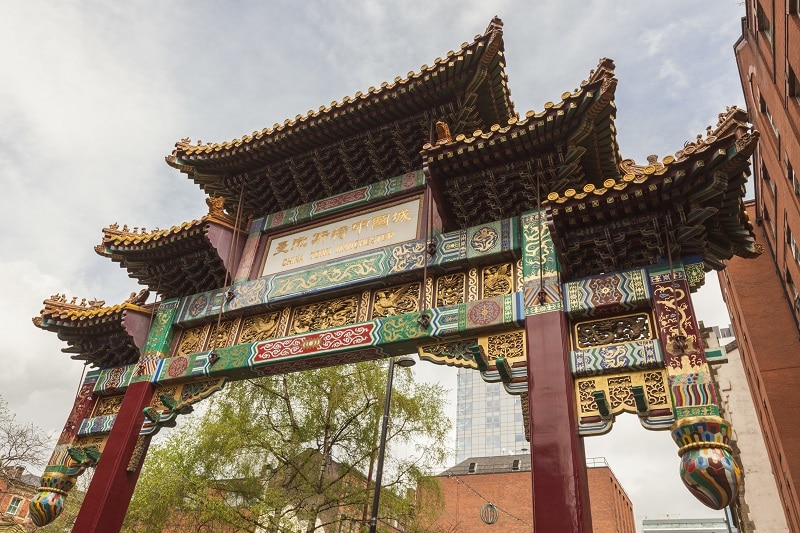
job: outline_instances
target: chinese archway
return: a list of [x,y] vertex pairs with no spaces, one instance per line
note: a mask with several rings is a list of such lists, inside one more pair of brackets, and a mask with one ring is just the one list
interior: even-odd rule
[[29,512],[38,526],[56,518],[75,480],[88,466],[97,468],[75,526],[76,531],[117,531],[121,527],[151,436],[230,381],[417,352],[424,361],[477,369],[487,381],[502,382],[509,393],[522,395],[527,435],[531,444],[533,491],[537,530],[591,532],[583,437],[608,432],[617,413],[632,412],[646,429],[669,431],[678,447],[681,480],[700,501],[717,510],[727,506],[737,491],[741,472],[731,456],[729,423],[721,419],[690,294],[703,283],[706,270],[721,269],[731,256],[752,257],[759,252],[743,207],[744,186],[759,133],[750,130],[745,113],[733,107],[720,114],[718,123],[671,155],[642,164],[621,157],[615,136],[614,63],[604,58],[578,88],[521,116],[514,111],[504,69],[502,22],[495,18],[482,36],[413,73],[231,142],[204,144],[181,140],[165,160],[208,193],[206,217],[155,232],[115,224],[104,229],[97,252],[117,263],[146,289],[117,305],[52,295],[34,322],[68,343],[64,351],[90,365]]

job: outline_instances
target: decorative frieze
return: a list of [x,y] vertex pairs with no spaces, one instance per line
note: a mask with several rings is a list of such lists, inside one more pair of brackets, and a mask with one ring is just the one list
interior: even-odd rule
[[377,318],[408,313],[419,310],[420,283],[413,283],[395,287],[375,290],[372,306],[372,318]]
[[565,311],[572,319],[620,314],[651,307],[650,301],[651,297],[646,272],[642,269],[609,274],[571,281],[564,284],[565,304]]
[[579,431],[583,436],[602,434],[610,430],[614,417],[624,412],[637,413],[644,428],[653,429],[665,429],[671,425],[674,420],[666,372],[661,369],[577,378],[575,382],[576,403],[578,410]]
[[436,278],[436,307],[456,305],[465,302],[466,276],[464,272],[449,274]]
[[339,327],[356,323],[358,296],[350,296],[297,307],[294,311],[288,334],[293,335]]
[[645,312],[636,314],[579,322],[574,325],[573,333],[574,346],[579,349],[583,349],[635,341],[653,339],[649,315]]
[[577,377],[581,376],[614,373],[663,367],[663,356],[658,340],[645,340],[581,350],[575,350],[571,352],[572,374]]

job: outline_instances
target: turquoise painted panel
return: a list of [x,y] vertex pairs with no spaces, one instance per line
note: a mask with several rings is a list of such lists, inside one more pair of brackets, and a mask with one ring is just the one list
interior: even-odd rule
[[84,419],[81,423],[77,435],[80,437],[106,434],[110,432],[117,415],[113,414],[114,415],[108,415]]
[[124,391],[131,381],[136,371],[138,364],[134,364],[101,370],[94,388],[94,392],[99,395],[108,395]]
[[272,214],[258,220],[260,232],[269,232],[306,222],[331,214],[370,203],[374,203],[422,189],[425,183],[423,170],[418,170],[375,183],[328,198],[309,203]]
[[646,272],[643,268],[614,273],[571,281],[564,284],[564,290],[565,312],[573,318],[578,318],[600,316],[622,313],[651,307],[651,294]]
[[671,267],[669,264],[662,264],[650,266],[647,270],[648,272],[650,283],[653,284],[667,282],[673,279],[680,280],[685,280],[686,278],[683,267],[683,263],[679,261],[674,261]]
[[520,257],[521,238],[516,219],[508,219],[463,230],[433,236],[437,252],[432,256],[428,255],[426,239],[421,239],[390,246],[307,268],[263,277],[252,280],[237,281],[232,288],[233,297],[229,299],[226,288],[188,296],[181,300],[175,324],[181,327],[188,327],[218,318],[221,311],[224,316],[249,314],[286,304],[289,300],[326,291],[350,288],[357,292],[359,286],[384,280],[388,277],[417,273],[426,266],[436,272],[450,271],[468,264],[492,264]]
[[543,209],[526,213],[520,217],[523,276],[523,281],[528,282],[541,277],[548,277],[555,274],[560,274],[560,267],[547,223],[546,210]]
[[522,294],[517,292],[509,295],[498,296],[473,302],[468,302],[452,306],[440,307],[430,310],[432,331],[430,335],[437,338],[458,333],[470,333],[493,328],[499,325],[522,327],[524,320]]
[[335,287],[342,287],[380,278],[388,274],[391,268],[387,263],[388,259],[384,250],[368,253],[368,254],[324,264],[313,268],[274,275],[267,297],[269,301],[273,301],[306,293],[311,293]]
[[582,350],[570,351],[572,372],[575,377],[595,375],[630,370],[641,370],[664,367],[663,354],[658,340],[648,340],[644,341],[635,341],[627,343],[610,345]]
[[458,264],[464,262],[467,257],[467,229],[443,234],[437,237],[437,251],[435,259],[436,266],[440,266]]

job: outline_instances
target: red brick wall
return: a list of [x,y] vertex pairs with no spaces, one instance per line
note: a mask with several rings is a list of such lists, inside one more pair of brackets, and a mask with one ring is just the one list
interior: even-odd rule
[[594,533],[636,533],[632,504],[614,476],[609,468],[588,468],[588,480],[590,492],[590,503]]
[[[531,500],[531,471],[521,471],[492,474],[471,474],[439,478],[444,505],[435,523],[436,530],[445,533],[476,533],[480,532],[495,533],[499,531],[506,533],[531,533],[534,512]],[[631,503],[609,468],[601,467],[588,469],[591,512],[594,533],[635,533],[634,517]],[[481,520],[480,511],[489,499],[499,509],[499,519],[495,525],[487,525]],[[421,495],[419,516],[425,517],[426,496]]]
[[[756,199],[747,210],[755,227],[756,241],[765,247],[765,254],[754,260],[732,259],[720,277],[723,295],[730,309],[744,368],[789,527],[793,531],[800,531],[800,504],[797,499],[800,480],[800,431],[793,415],[800,392],[800,332],[797,327],[800,314],[793,306],[794,295],[800,291],[800,256],[792,248],[792,240],[800,246],[800,193],[794,189],[790,168],[800,180],[800,94],[789,94],[788,72],[800,75],[800,14],[787,12],[787,0],[747,1],[742,37],[734,48],[750,120],[761,135],[758,148],[753,157],[753,189]],[[758,22],[758,7],[761,11],[763,25]]]
[[0,476],[0,516],[6,517],[10,516],[5,513],[14,497],[22,498],[22,502],[13,518],[17,523],[26,525],[31,523],[28,513],[30,500],[36,493],[36,487],[31,487],[26,484],[9,480],[3,476]]
[[[794,406],[800,390],[800,346],[798,331],[784,287],[784,282],[776,271],[773,257],[767,250],[761,257],[752,260],[736,259],[730,261],[726,270],[720,274],[723,296],[728,304],[750,390],[758,417],[787,520],[792,531],[800,531],[800,507],[797,489],[800,473],[800,436]],[[765,242],[767,231],[763,225],[755,227],[759,242]]]

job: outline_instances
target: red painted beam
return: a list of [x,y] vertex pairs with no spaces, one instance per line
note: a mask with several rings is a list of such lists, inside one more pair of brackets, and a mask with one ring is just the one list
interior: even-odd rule
[[591,533],[592,529],[585,455],[583,439],[578,435],[573,383],[569,362],[569,347],[566,318],[562,312],[556,311],[526,317],[528,379],[530,416],[534,519],[534,530],[538,533]]
[[127,468],[135,447],[140,429],[144,420],[143,408],[149,406],[153,395],[153,385],[148,382],[137,382],[129,386],[107,442],[75,524],[72,532],[107,532],[111,533],[120,531],[140,472],[149,438],[146,440],[144,453],[135,471],[128,473]]

